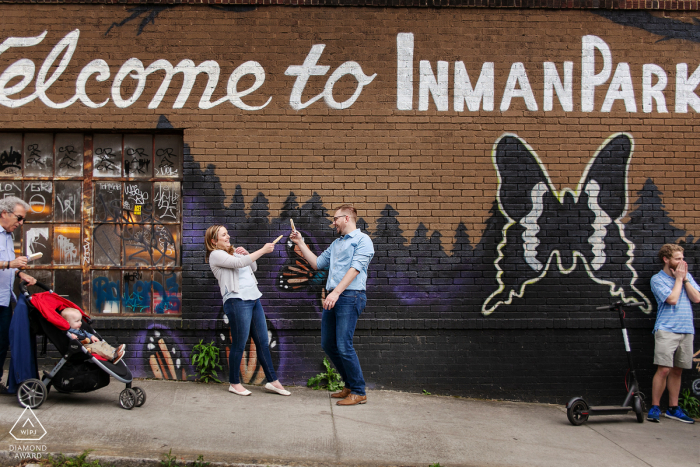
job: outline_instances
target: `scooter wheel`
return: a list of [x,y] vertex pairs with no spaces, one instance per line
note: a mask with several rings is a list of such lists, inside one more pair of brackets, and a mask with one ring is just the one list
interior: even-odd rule
[[567,413],[567,417],[571,424],[575,426],[579,426],[583,424],[588,420],[589,416],[588,412],[589,408],[587,404],[583,399],[580,398],[575,400],[568,404]]
[[634,398],[634,409],[638,423],[644,423],[646,416],[646,409],[644,401],[642,397],[637,394]]

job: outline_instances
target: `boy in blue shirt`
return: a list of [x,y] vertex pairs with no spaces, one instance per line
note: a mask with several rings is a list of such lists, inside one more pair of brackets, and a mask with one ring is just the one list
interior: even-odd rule
[[663,269],[651,278],[651,287],[658,304],[657,318],[653,332],[655,337],[654,363],[658,367],[652,383],[652,404],[648,416],[648,421],[659,422],[660,411],[659,407],[661,396],[667,387],[669,394],[669,408],[665,414],[665,417],[691,424],[695,421],[687,416],[677,404],[680,391],[682,370],[692,368],[694,328],[691,302],[700,304],[700,288],[688,271],[688,267],[684,259],[683,248],[676,244],[664,244],[658,254],[659,261],[663,263]]

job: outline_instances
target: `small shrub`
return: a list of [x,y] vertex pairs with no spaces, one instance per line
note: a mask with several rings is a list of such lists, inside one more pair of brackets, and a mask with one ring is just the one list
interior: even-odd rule
[[87,463],[86,459],[93,450],[86,450],[76,457],[67,457],[61,453],[56,457],[48,455],[46,459],[42,460],[41,463],[52,467],[105,467],[97,459]]
[[203,340],[199,340],[201,341],[193,347],[192,360],[192,364],[196,366],[196,371],[199,375],[197,379],[202,382],[206,383],[213,381],[220,383],[222,382],[218,378],[217,369],[221,370],[223,368],[219,363],[219,348],[215,345],[213,341],[209,344],[203,344]]
[[696,419],[700,418],[700,402],[697,398],[692,395],[690,389],[684,389],[681,394],[679,398],[679,405],[689,417]]
[[[324,356],[323,363],[326,369],[326,373],[321,373],[309,379],[306,386],[316,390],[328,389],[330,391],[337,391],[343,388],[344,384],[341,380],[340,376],[336,370],[330,366],[330,362]],[[327,384],[323,385],[322,381],[327,380]]]

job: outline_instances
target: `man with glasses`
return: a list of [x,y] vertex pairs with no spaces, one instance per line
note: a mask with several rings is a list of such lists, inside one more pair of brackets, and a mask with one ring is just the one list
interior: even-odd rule
[[366,294],[367,268],[374,254],[373,244],[369,236],[363,233],[356,227],[357,211],[352,205],[342,205],[337,210],[334,216],[332,225],[340,237],[318,257],[308,248],[299,232],[293,231],[289,238],[299,247],[304,257],[315,270],[329,270],[326,286],[327,294],[323,304],[322,327],[322,347],[337,369],[346,385],[342,391],[331,395],[339,400],[336,405],[347,406],[367,403],[365,383],[359,361],[353,346],[353,337],[357,321],[366,304]]
[[[25,267],[28,260],[27,256],[15,257],[14,246],[12,234],[23,222],[30,206],[22,200],[16,197],[7,197],[0,200],[0,380],[3,373],[3,369],[9,346],[9,331],[12,314],[11,304],[17,299],[13,293],[13,287],[16,274],[31,285],[35,284],[36,280],[32,277],[19,271],[19,268]],[[0,382],[0,394],[7,393],[6,387]]]

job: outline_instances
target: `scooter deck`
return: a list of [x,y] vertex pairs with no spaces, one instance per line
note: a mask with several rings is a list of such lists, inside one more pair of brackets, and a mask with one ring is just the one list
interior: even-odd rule
[[590,407],[588,411],[589,415],[605,415],[622,414],[626,414],[635,409],[633,407],[611,406],[598,406],[594,407]]

